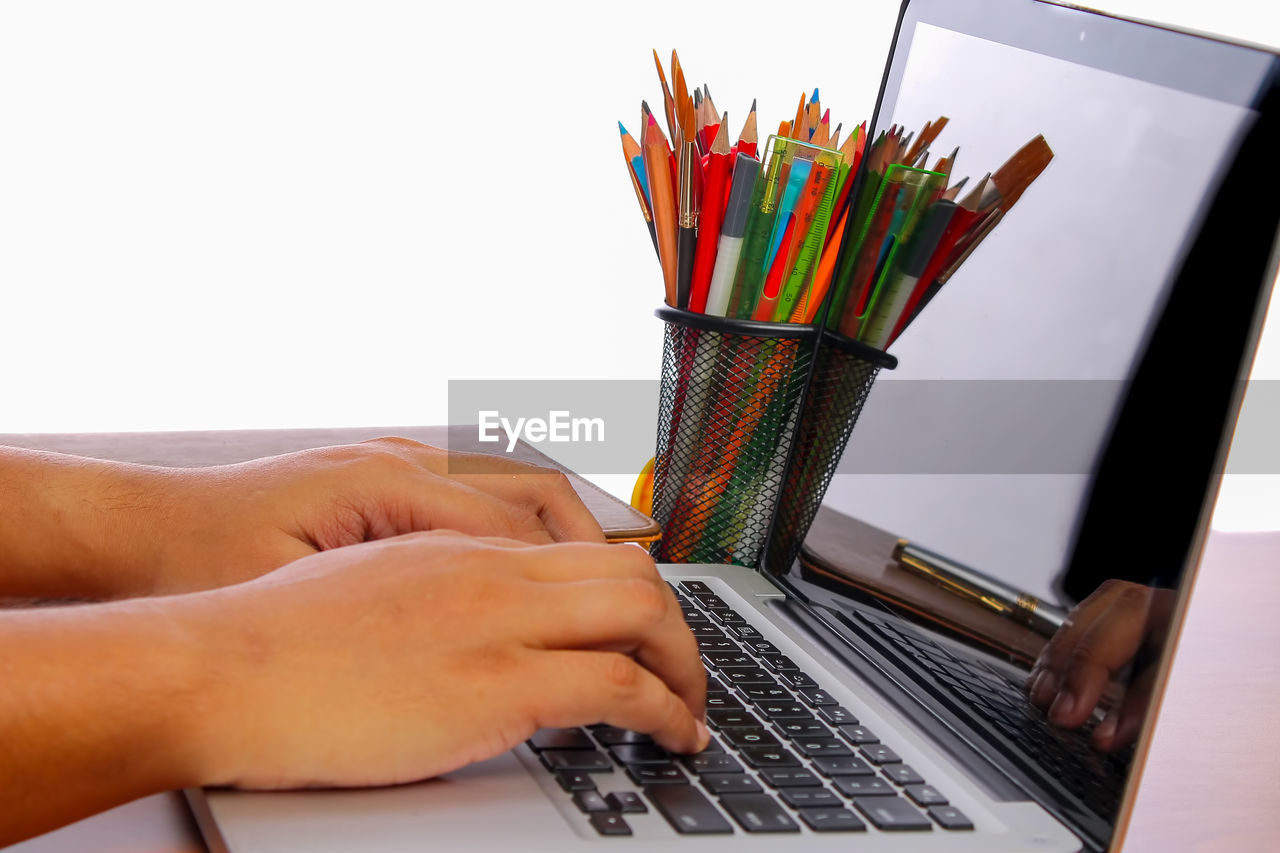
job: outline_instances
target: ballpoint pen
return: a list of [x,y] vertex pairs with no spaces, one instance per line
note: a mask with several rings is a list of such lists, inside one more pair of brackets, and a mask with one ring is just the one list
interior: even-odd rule
[[905,569],[953,593],[1012,620],[1022,623],[1043,636],[1052,636],[1065,622],[1067,615],[1066,611],[1010,586],[994,578],[915,545],[904,539],[899,539],[893,551],[893,558]]

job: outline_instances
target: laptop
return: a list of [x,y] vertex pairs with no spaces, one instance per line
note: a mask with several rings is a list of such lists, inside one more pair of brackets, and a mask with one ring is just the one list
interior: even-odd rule
[[[924,627],[888,606],[849,596],[794,564],[770,572],[730,565],[664,565],[707,663],[712,747],[701,756],[667,756],[643,735],[602,726],[540,732],[510,753],[427,782],[384,789],[263,793],[210,790],[187,792],[205,838],[214,851],[489,849],[800,850],[1101,851],[1120,844],[1173,651],[1277,262],[1277,179],[1271,156],[1280,148],[1280,61],[1271,52],[1033,0],[906,0],[900,15],[871,131],[949,116],[961,163],[991,170],[1025,140],[1042,133],[1055,152],[1052,164],[894,346],[900,368],[875,387],[826,500],[846,513],[1065,608],[1119,582],[1168,601],[1167,626],[1112,683],[1113,702],[1151,690],[1137,741],[1104,754],[1090,743],[1103,709],[1078,730],[1058,730],[1026,696],[1027,663]],[[944,409],[965,382],[981,383],[983,407]],[[1041,411],[1045,388],[1081,390],[1083,402]]]

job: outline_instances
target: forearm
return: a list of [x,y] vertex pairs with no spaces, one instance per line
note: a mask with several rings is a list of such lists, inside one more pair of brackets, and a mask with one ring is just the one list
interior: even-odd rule
[[155,558],[149,552],[153,545],[148,533],[166,510],[144,482],[161,470],[55,454],[0,447],[0,599],[29,598],[107,598],[147,591]]
[[0,847],[147,794],[208,782],[208,748],[202,720],[217,693],[217,671],[192,620],[183,617],[183,597],[0,612],[0,669],[6,688],[0,692],[0,731],[5,732],[0,757],[0,789],[6,793],[0,811]]

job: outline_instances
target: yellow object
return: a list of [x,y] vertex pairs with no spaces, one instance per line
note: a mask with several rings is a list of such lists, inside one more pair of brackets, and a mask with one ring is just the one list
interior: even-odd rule
[[655,460],[651,457],[643,467],[633,489],[630,502],[632,507],[647,515],[651,515],[653,500],[653,472]]

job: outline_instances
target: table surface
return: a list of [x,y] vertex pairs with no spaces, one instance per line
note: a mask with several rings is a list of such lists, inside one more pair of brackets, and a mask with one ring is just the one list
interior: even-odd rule
[[[1210,534],[1123,851],[1260,851],[1280,848],[1280,736],[1280,621],[1272,613],[1273,602],[1280,600],[1280,533],[1222,533]],[[144,850],[154,853],[205,853],[206,849],[181,795],[170,793],[144,798],[10,848],[17,853],[59,853],[88,850],[106,853]]]

